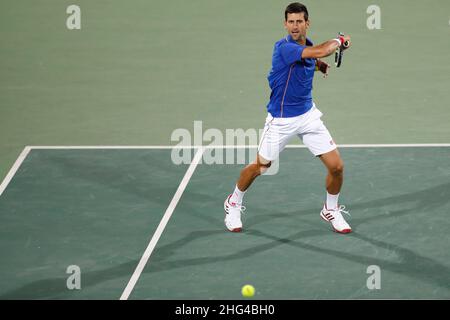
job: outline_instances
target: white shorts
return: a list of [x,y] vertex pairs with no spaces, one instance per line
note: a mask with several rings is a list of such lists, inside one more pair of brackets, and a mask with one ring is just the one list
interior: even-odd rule
[[314,156],[320,156],[337,148],[328,130],[320,119],[323,114],[315,105],[307,112],[299,116],[286,118],[275,118],[268,114],[263,132],[258,149],[258,154],[267,160],[272,161],[276,160],[287,144],[290,139],[295,135],[299,137]]

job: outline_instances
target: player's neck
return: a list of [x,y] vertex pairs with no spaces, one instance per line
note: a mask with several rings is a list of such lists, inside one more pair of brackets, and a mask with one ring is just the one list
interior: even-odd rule
[[303,46],[306,46],[306,36],[301,36],[298,41],[296,41],[297,43]]

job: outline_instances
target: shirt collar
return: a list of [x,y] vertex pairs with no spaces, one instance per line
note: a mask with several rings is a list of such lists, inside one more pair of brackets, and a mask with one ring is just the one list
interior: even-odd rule
[[[289,33],[285,38],[287,42],[298,44],[295,40],[293,40],[291,35]],[[306,40],[306,46],[313,46],[313,44],[311,40],[307,37]]]

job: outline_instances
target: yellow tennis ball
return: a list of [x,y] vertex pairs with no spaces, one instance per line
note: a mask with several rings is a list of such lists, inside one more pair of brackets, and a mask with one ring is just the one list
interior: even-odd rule
[[251,285],[247,284],[242,287],[241,292],[243,296],[243,297],[250,298],[248,297],[253,297],[255,292],[255,288]]

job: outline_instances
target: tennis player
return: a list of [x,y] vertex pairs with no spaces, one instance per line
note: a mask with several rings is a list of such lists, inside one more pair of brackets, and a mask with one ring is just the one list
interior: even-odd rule
[[338,205],[338,200],[343,180],[343,161],[331,136],[321,119],[322,114],[316,106],[312,98],[312,88],[314,73],[318,70],[327,77],[330,65],[319,59],[334,54],[337,49],[350,47],[350,37],[346,35],[325,42],[316,46],[306,36],[310,23],[307,7],[297,2],[288,5],[285,10],[285,19],[284,26],[288,33],[286,37],[275,43],[272,59],[272,67],[268,75],[268,79],[271,90],[270,100],[267,106],[268,113],[258,149],[256,160],[242,170],[233,193],[228,196],[224,202],[225,216],[225,224],[228,230],[234,232],[240,232],[242,228],[241,213],[246,209],[242,204],[245,193],[256,177],[264,173],[270,166],[272,161],[276,160],[290,139],[294,136],[298,136],[308,148],[313,155],[319,157],[329,172],[326,177],[326,198],[319,216],[326,221],[330,223],[335,232],[346,233],[351,232],[351,228],[341,213],[348,213],[343,206]]

